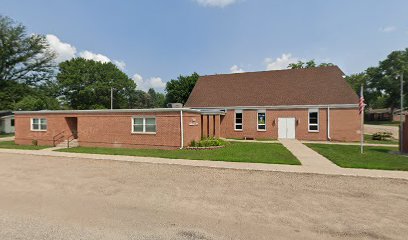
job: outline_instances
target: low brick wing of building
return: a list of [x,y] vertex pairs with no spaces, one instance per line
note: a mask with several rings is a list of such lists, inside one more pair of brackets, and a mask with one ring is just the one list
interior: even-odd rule
[[34,144],[49,146],[55,146],[62,142],[77,140],[80,146],[138,148],[153,148],[170,149],[181,148],[189,144],[192,140],[198,141],[201,137],[201,115],[200,111],[191,109],[165,109],[143,109],[111,110],[91,110],[37,111],[24,111],[16,112],[16,124],[15,143],[27,145]]
[[[227,138],[248,138],[263,139],[294,138],[304,140],[359,141],[360,118],[358,107],[358,97],[343,77],[344,73],[336,66],[304,69],[298,69],[214,75],[200,77],[185,106],[189,108],[198,109],[202,111],[215,110],[225,111],[225,115],[220,116],[221,136]],[[208,135],[207,128],[214,120],[211,116],[202,118],[203,126],[203,135]]]

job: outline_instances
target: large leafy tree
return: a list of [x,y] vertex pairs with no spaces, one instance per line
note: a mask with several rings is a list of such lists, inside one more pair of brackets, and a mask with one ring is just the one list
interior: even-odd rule
[[153,107],[159,108],[164,107],[165,107],[165,95],[163,93],[157,92],[152,88],[150,88],[147,93],[150,95],[152,102]]
[[[379,62],[379,66],[377,67],[368,68],[366,71],[369,78],[373,86],[377,91],[385,96],[385,105],[393,109],[399,108],[400,102],[400,77],[402,73],[404,75],[404,79],[408,79],[408,47],[404,50],[398,51],[394,51],[389,54],[385,60]],[[405,80],[404,92],[408,92],[408,85]]]
[[334,66],[334,64],[330,63],[322,63],[318,64],[313,60],[312,60],[305,62],[301,61],[295,62],[297,63],[292,63],[288,65],[288,68],[293,69],[311,68],[316,67],[330,66]]
[[113,89],[113,108],[128,108],[132,107],[132,98],[134,98],[136,89],[136,84],[114,64],[110,62],[106,63],[80,58],[75,58],[70,60],[60,63],[60,71],[57,76],[57,83],[60,90],[61,97],[65,100],[66,104],[73,109],[105,109],[110,108],[111,89]]
[[167,93],[166,98],[166,102],[169,103],[180,103],[185,104],[197,81],[199,77],[200,76],[196,73],[191,74],[193,75],[186,76],[180,75],[177,79],[169,81],[166,85],[166,91]]
[[[43,35],[33,34],[28,35],[24,26],[15,22],[10,18],[0,15],[0,108],[5,109],[16,109],[16,103],[22,100],[25,96],[33,94],[39,94],[38,89],[40,87],[44,88],[47,83],[55,74],[55,66],[53,61],[55,54],[51,51],[45,38]],[[50,91],[45,91],[46,95]]]

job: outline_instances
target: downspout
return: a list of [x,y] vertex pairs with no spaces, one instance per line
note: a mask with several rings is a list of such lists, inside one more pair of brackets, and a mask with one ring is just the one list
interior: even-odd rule
[[184,132],[183,117],[183,112],[184,111],[180,110],[180,128],[181,140],[180,149],[183,149],[184,145]]
[[327,137],[329,141],[331,141],[330,130],[330,108],[328,105],[327,110]]

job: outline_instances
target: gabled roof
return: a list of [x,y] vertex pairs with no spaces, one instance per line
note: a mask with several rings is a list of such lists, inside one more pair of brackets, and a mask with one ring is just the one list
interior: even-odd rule
[[199,78],[185,106],[193,108],[222,107],[247,106],[276,106],[299,105],[325,105],[348,104],[358,104],[358,97],[343,77],[344,73],[336,66],[329,66],[304,69],[295,69],[229,74],[224,74],[204,76]]

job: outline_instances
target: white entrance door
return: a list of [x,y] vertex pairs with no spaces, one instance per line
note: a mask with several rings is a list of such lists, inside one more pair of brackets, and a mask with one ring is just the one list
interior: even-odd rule
[[285,139],[295,139],[295,118],[278,118],[278,138]]

